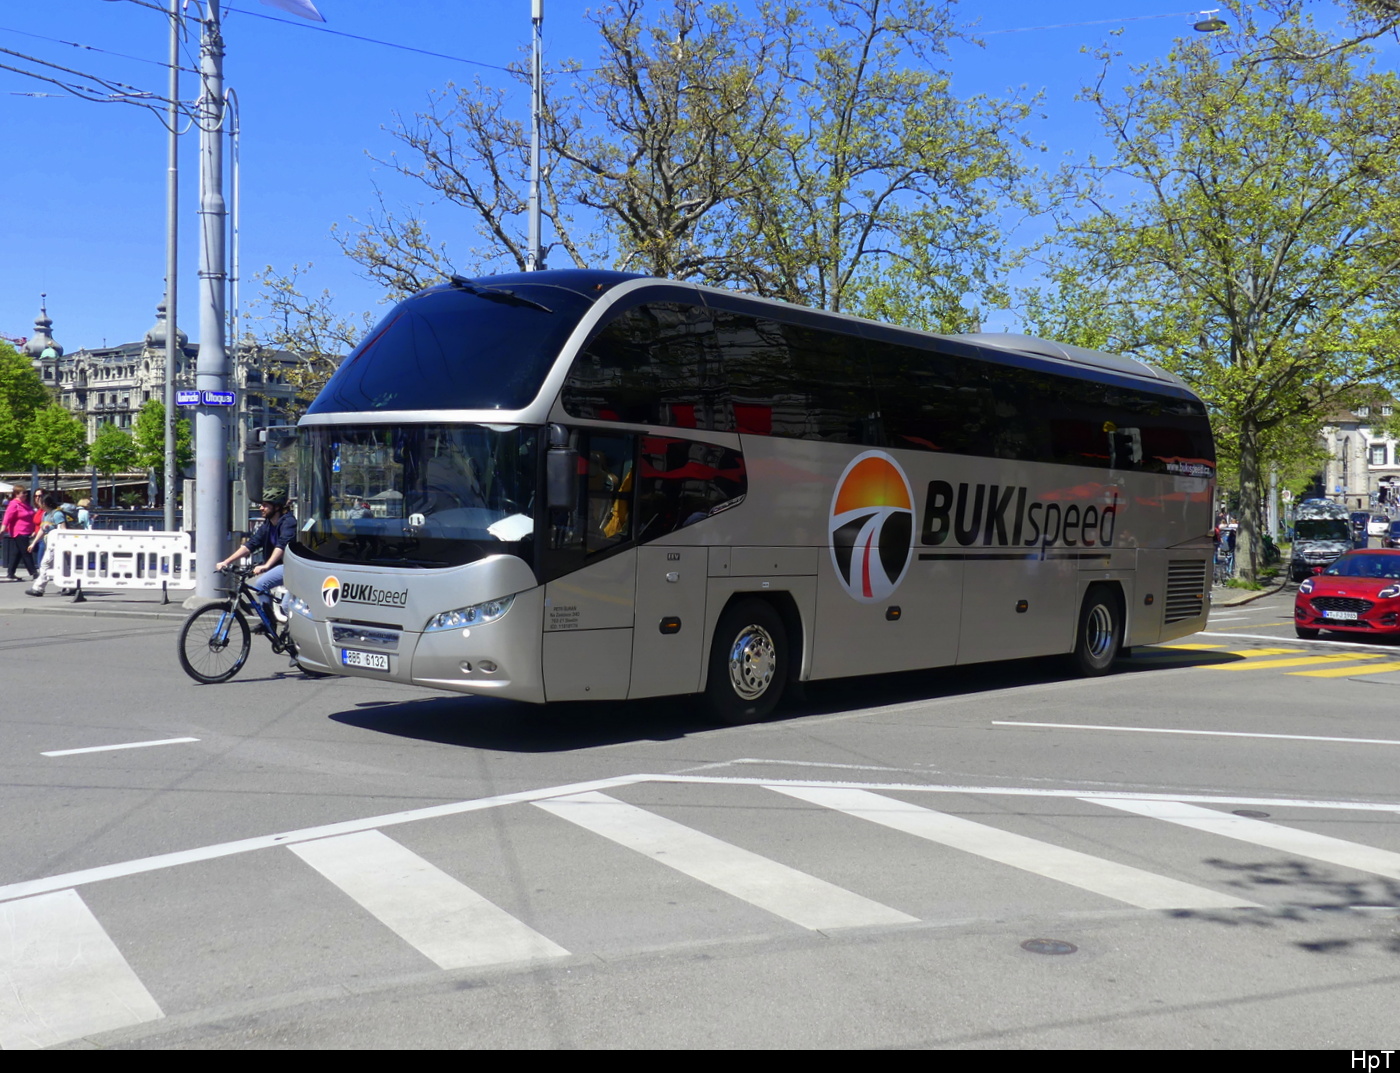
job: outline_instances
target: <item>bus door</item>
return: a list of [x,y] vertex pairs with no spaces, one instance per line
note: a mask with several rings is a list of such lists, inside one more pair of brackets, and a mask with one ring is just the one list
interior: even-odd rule
[[574,500],[570,508],[553,510],[546,554],[547,580],[545,591],[543,657],[546,700],[626,699],[632,665],[632,633],[637,568],[630,513],[630,473],[634,460],[635,436],[578,432],[575,440],[577,463]]

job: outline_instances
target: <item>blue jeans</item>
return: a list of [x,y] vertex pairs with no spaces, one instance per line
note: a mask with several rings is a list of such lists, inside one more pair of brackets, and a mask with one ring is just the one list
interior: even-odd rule
[[271,590],[283,583],[284,567],[280,564],[273,567],[257,577],[251,586],[257,593],[261,605],[271,620]]

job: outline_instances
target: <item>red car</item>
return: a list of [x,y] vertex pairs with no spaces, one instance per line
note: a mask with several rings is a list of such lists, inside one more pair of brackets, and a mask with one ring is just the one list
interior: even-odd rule
[[1307,578],[1300,584],[1295,601],[1295,630],[1299,638],[1314,639],[1324,630],[1400,637],[1400,549],[1362,549],[1346,552],[1319,574]]

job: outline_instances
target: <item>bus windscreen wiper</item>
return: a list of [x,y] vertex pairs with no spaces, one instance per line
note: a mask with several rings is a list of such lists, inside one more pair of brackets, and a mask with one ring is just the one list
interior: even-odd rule
[[456,288],[491,301],[528,307],[552,314],[552,310],[541,304],[520,296],[509,289],[479,286],[461,275],[451,275],[450,283]]

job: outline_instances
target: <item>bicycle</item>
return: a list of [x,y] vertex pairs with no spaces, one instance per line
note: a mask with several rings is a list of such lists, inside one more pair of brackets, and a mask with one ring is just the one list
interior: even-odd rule
[[290,636],[288,623],[265,610],[256,592],[247,582],[252,568],[241,569],[235,566],[223,571],[237,579],[238,587],[228,598],[197,610],[188,617],[180,632],[177,652],[182,669],[193,679],[206,685],[228,681],[242,669],[250,653],[252,632],[248,619],[250,614],[257,619],[275,654],[288,654],[293,666],[309,676],[323,677],[315,672],[308,671],[297,663],[297,647]]

